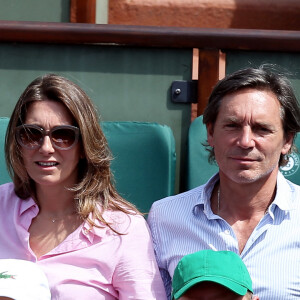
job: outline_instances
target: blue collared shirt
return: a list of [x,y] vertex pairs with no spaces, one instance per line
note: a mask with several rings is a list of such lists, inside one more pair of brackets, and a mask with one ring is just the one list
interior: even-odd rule
[[[240,255],[247,267],[251,276],[253,283],[254,294],[259,296],[263,300],[288,300],[300,298],[300,187],[288,181],[279,172],[278,176],[276,196],[265,215],[253,231]],[[226,250],[239,254],[238,241],[232,228],[225,220],[212,212],[210,205],[210,199],[215,184],[219,181],[219,176],[215,175],[206,184],[184,193],[157,201],[153,204],[148,218],[148,222],[151,230],[157,260],[169,299],[171,299],[171,279],[178,262],[183,256],[203,249]]]

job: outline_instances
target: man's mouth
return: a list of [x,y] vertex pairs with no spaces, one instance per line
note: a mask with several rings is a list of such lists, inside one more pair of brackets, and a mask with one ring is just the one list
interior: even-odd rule
[[244,157],[232,157],[233,159],[243,161],[255,161],[256,159]]

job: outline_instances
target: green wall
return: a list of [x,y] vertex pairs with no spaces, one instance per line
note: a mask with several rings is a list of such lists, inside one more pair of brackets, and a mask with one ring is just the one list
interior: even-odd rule
[[56,22],[69,22],[70,8],[70,0],[0,0],[0,20],[30,21]]
[[135,48],[115,46],[80,45],[82,46],[57,45],[0,44],[0,89],[1,93],[0,108],[0,115],[9,117],[18,98],[27,85],[35,78],[49,72],[60,74],[79,84],[87,93],[95,103],[104,121],[136,121],[155,122],[170,126],[175,136],[177,157],[177,173],[176,192],[178,192],[180,183],[179,172],[185,165],[187,132],[190,122],[190,104],[175,104],[171,102],[170,90],[173,80],[191,80],[191,74],[192,50],[149,48]]
[[[190,122],[190,104],[175,104],[170,101],[170,90],[173,80],[191,80],[192,49],[175,49],[130,47],[95,45],[75,45],[20,44],[2,43],[0,47],[0,89],[1,93],[0,106],[0,115],[9,117],[18,98],[26,86],[35,78],[49,72],[62,75],[78,83],[87,93],[96,104],[103,121],[132,121],[155,122],[170,126],[175,136],[177,157],[176,176],[176,193],[184,189],[185,177],[187,135]],[[230,73],[240,68],[251,66],[257,66],[263,63],[275,63],[286,69],[294,75],[290,77],[300,101],[300,55],[295,53],[279,53],[236,51],[228,51],[226,72]]]
[[294,88],[298,101],[300,101],[300,53],[270,52],[231,51],[230,51],[226,52],[226,73],[230,73],[235,71],[241,68],[252,66],[257,67],[263,64],[276,64],[279,70],[283,72],[287,75],[291,82]]

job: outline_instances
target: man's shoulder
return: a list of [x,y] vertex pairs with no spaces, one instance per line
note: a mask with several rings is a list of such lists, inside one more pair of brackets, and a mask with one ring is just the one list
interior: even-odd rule
[[284,190],[285,193],[291,193],[292,197],[294,197],[294,193],[295,194],[299,195],[300,191],[300,185],[297,184],[291,181],[287,178],[282,175],[284,174],[279,173],[278,176],[277,183],[277,187],[280,189]]
[[177,194],[177,195],[167,197],[160,200],[154,202],[151,208],[151,211],[156,210],[162,210],[167,209],[167,210],[171,209],[172,210],[176,208],[177,209],[181,207],[186,207],[191,206],[191,207],[195,205],[201,201],[203,192],[205,185],[202,185],[195,188],[185,192]]

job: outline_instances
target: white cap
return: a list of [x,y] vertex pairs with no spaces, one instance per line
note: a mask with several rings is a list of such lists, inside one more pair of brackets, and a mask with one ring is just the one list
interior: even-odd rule
[[44,273],[36,263],[28,261],[15,259],[0,259],[0,296],[3,296],[11,298],[15,300],[50,300],[51,298],[50,290],[48,285],[48,281]]

